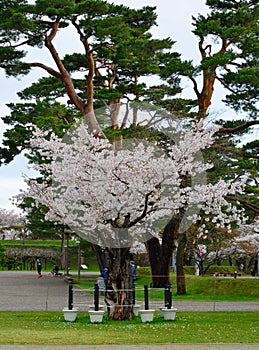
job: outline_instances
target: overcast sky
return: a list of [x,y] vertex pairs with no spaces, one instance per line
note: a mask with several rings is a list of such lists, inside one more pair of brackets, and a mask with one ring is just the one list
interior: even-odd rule
[[[147,5],[152,6],[156,6],[158,17],[157,21],[158,25],[152,31],[155,37],[163,38],[167,37],[171,37],[176,43],[174,47],[176,51],[180,52],[184,58],[191,59],[195,61],[199,61],[199,54],[197,49],[197,39],[192,33],[192,21],[191,16],[199,13],[204,14],[208,11],[205,5],[205,0],[183,0],[179,1],[159,0],[114,0],[113,2],[119,4],[123,4],[130,7],[138,8]],[[17,156],[13,162],[9,166],[0,167],[0,208],[14,209],[9,198],[19,193],[20,188],[24,187],[23,178],[23,174],[30,174],[24,157]],[[5,104],[18,101],[16,93],[32,83],[43,75],[41,70],[35,70],[27,76],[22,78],[20,81],[13,78],[6,79],[3,71],[0,71],[1,92],[0,101],[0,116],[2,117],[10,112]],[[2,140],[2,133],[5,127],[0,119],[0,140]],[[73,41],[69,42],[69,48],[73,50]],[[185,91],[189,91],[187,85]],[[64,45],[64,50],[68,49]]]

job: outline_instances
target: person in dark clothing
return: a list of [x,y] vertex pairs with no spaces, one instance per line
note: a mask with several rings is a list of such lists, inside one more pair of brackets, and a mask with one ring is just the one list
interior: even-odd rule
[[130,261],[130,266],[132,279],[133,283],[135,282],[137,278],[136,277],[136,273],[137,267],[134,263],[134,261]]
[[40,259],[38,257],[37,262],[37,266],[38,278],[42,277],[41,270],[42,272],[42,264]]
[[108,268],[104,268],[101,274],[101,275],[103,278],[105,285],[108,283]]
[[53,270],[51,272],[53,276],[57,276],[59,272],[59,268],[56,264],[53,268]]

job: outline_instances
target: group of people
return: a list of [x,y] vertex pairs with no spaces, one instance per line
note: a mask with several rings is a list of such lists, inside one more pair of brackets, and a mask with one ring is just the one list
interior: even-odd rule
[[[42,276],[42,263],[40,259],[41,258],[37,258],[36,263],[37,261],[37,268],[38,278],[41,278]],[[52,272],[51,270],[51,275],[53,276],[57,276],[59,273],[59,267],[56,265],[54,265]]]
[[[130,262],[130,268],[133,284],[136,280],[136,273],[137,267],[132,259]],[[102,272],[101,275],[103,277],[105,285],[106,284],[108,283],[108,280],[109,272],[107,267],[105,267]],[[42,264],[40,259],[38,257],[37,262],[37,266],[38,278],[41,278],[42,276]],[[52,272],[51,270],[51,275],[53,276],[57,276],[59,273],[59,267],[56,265],[54,265]]]

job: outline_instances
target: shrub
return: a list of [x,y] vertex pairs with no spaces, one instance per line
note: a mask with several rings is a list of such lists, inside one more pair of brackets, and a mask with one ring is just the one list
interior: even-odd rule
[[144,276],[151,277],[152,273],[151,272],[151,268],[147,266],[143,267],[145,266],[140,266],[142,267],[138,267],[137,270],[137,274],[141,276]]
[[195,275],[195,267],[193,266],[184,266],[184,273],[188,275]]
[[235,266],[224,266],[212,265],[207,269],[206,273],[209,274],[214,274],[216,272],[222,274],[226,273],[227,274],[234,274],[237,269]]

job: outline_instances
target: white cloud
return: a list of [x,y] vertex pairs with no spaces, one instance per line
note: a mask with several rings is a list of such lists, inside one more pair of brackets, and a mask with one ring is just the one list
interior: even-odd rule
[[25,187],[22,179],[18,177],[16,178],[11,178],[0,176],[0,208],[10,210],[19,210],[12,203],[12,197],[18,194],[20,189]]
[[18,195],[21,189],[25,189],[26,185],[24,181],[24,175],[30,176],[34,176],[35,172],[28,168],[28,164],[27,159],[23,156],[17,156],[12,163],[7,166],[2,166],[0,169],[0,208],[11,210],[13,209],[18,211],[18,208],[12,204],[12,197]]

